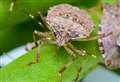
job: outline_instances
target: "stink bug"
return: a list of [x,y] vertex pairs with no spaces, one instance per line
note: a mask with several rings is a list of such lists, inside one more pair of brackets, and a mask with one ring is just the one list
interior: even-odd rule
[[[30,44],[28,44],[27,50],[29,50],[37,46],[39,47],[43,44],[48,43],[55,44],[59,47],[63,47],[68,53],[71,57],[71,60],[66,64],[59,70],[59,75],[61,76],[66,69],[75,61],[78,56],[84,56],[88,54],[85,50],[81,49],[79,49],[75,48],[73,44],[71,42],[75,40],[78,41],[76,40],[84,39],[85,41],[90,40],[95,40],[90,38],[90,35],[94,28],[94,23],[92,19],[88,14],[87,11],[83,10],[84,9],[80,9],[77,7],[73,6],[69,4],[59,4],[52,7],[48,10],[48,12],[47,16],[43,16],[40,11],[38,13],[40,21],[40,22],[37,23],[41,25],[41,27],[47,28],[50,31],[45,32],[35,31],[33,33],[34,36],[36,41],[34,43]],[[39,60],[40,54],[39,49],[36,56],[36,60],[28,64],[30,65],[38,62]],[[74,80],[74,81],[78,81],[79,79],[79,73],[81,70],[81,66],[78,71],[75,79]],[[13,3],[11,3],[10,11],[12,11],[15,4],[15,0]],[[29,14],[29,15],[32,19],[36,19],[35,18],[33,15]],[[36,38],[37,37],[40,39],[36,40]]]
[[[71,60],[60,69],[59,73],[60,77],[66,69],[75,61],[77,55],[82,56],[87,55],[87,53],[86,51],[82,49],[78,49],[73,46],[71,42],[74,40],[82,39],[86,40],[90,40],[90,33],[93,31],[94,27],[94,23],[92,19],[87,13],[87,11],[80,9],[77,7],[73,6],[69,4],[60,4],[55,6],[54,6],[49,9],[46,17],[43,17],[41,13],[39,11],[38,13],[41,20],[39,23],[40,25],[49,29],[49,31],[48,32],[44,32],[34,31],[34,35],[39,37],[40,38],[34,45],[34,47],[36,43],[39,47],[41,44],[48,43],[52,43],[58,45],[59,47],[63,47],[68,53],[72,57]],[[82,68],[80,68],[75,79],[75,81],[79,80],[79,73],[81,69]],[[36,18],[30,14],[29,15],[32,19]],[[30,64],[37,63],[35,62],[31,62]],[[38,56],[40,54],[37,54],[37,58]],[[38,63],[38,58],[37,59],[36,59]]]
[[[112,68],[119,68],[120,66],[120,0],[118,0],[116,4],[115,5],[105,4],[103,8],[104,8],[103,10],[103,14],[101,22],[101,34],[108,35],[108,36],[100,38],[99,40],[100,44],[101,47],[99,48],[103,51],[102,52],[105,62],[106,65]],[[107,34],[112,33],[109,35]]]

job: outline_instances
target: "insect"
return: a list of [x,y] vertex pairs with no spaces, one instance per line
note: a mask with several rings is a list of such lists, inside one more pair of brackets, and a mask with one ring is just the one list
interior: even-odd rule
[[[73,6],[69,4],[61,4],[54,6],[49,9],[48,12],[47,16],[45,17],[40,13],[42,12],[38,12],[39,18],[40,18],[40,22],[38,22],[41,26],[42,27],[46,27],[49,31],[46,32],[34,31],[33,34],[35,41],[35,43],[31,43],[27,45],[27,50],[31,50],[33,48],[37,46],[38,48],[37,54],[36,56],[36,60],[32,62],[29,63],[29,65],[34,64],[38,62],[39,62],[40,53],[39,48],[42,44],[49,43],[58,45],[59,47],[63,47],[68,53],[71,57],[70,61],[61,68],[58,73],[59,73],[60,77],[68,67],[75,61],[77,56],[83,56],[87,55],[87,53],[86,51],[82,49],[78,49],[73,46],[71,42],[75,40],[77,40],[76,41],[81,39],[86,40],[92,40],[90,35],[94,28],[94,23],[92,19],[87,13],[85,10],[80,9],[77,7]],[[78,81],[79,79],[79,73],[81,70],[81,66],[78,70],[78,72],[74,81]],[[33,15],[29,14],[29,15],[32,19],[36,19],[35,18]],[[40,39],[36,40],[36,38],[37,37]],[[13,10],[13,5],[12,8]]]
[[104,8],[103,13],[102,19],[101,22],[101,34],[105,34],[106,35],[110,33],[113,33],[105,37],[103,37],[99,39],[100,45],[101,46],[100,49],[102,51],[105,62],[106,65],[112,68],[120,68],[120,0],[117,0],[117,3],[115,5],[105,4],[103,8]]
[[[73,46],[71,42],[74,40],[82,39],[87,40],[89,40],[90,34],[93,31],[94,27],[94,22],[93,22],[91,17],[88,15],[86,11],[78,8],[74,6],[67,4],[60,4],[55,6],[54,6],[49,9],[46,17],[43,17],[41,13],[39,11],[38,13],[40,17],[41,21],[41,22],[38,23],[44,27],[46,27],[50,30],[48,32],[44,32],[34,31],[34,35],[39,37],[39,39],[34,45],[35,47],[35,44],[39,46],[42,44],[46,43],[50,43],[58,45],[60,47],[64,47],[65,50],[70,54],[71,58],[71,60],[60,69],[59,73],[60,77],[66,69],[74,62],[77,56],[77,55],[82,56],[87,55],[87,53],[86,51],[82,49],[78,49]],[[75,79],[73,80],[77,81],[79,78],[79,73],[81,69],[82,68],[80,68]],[[38,62],[39,59],[38,58],[40,54],[39,52],[37,55],[36,61]],[[28,15],[32,18],[35,18],[31,15]],[[32,62],[31,64],[35,63],[36,62]]]
[[[77,7],[67,4],[60,4],[50,8],[46,17],[42,16],[41,12],[38,12],[38,14],[40,18],[40,22],[38,22],[42,27],[46,27],[49,31],[47,32],[43,32],[35,31],[33,32],[35,39],[35,43],[29,44],[27,50],[29,50],[37,46],[38,46],[38,50],[40,46],[45,43],[49,43],[58,45],[60,47],[64,47],[65,50],[70,54],[71,58],[71,60],[60,69],[58,73],[59,73],[60,77],[64,72],[76,59],[76,57],[77,55],[82,56],[87,55],[87,53],[86,51],[82,49],[78,49],[74,47],[71,42],[74,40],[79,41],[80,39],[89,40],[95,40],[89,37],[91,37],[90,34],[93,30],[95,25],[94,24],[91,17],[89,16],[85,10],[80,9]],[[107,5],[104,10],[104,15],[102,21],[101,33],[107,37],[102,37],[100,36],[99,42],[101,47],[99,48],[103,51],[103,55],[105,60],[106,65],[108,65],[112,67],[119,67],[120,63],[120,53],[119,49],[120,45],[120,37],[119,32],[120,30],[117,26],[119,26],[120,25],[118,21],[120,20],[119,13],[120,15],[120,3],[119,3],[114,7]],[[36,60],[30,63],[29,65],[39,62],[40,53],[39,50],[37,51]],[[74,81],[78,81],[79,79],[79,72],[81,71],[81,67],[80,67]],[[15,4],[15,0],[13,0],[13,3],[11,3],[10,10],[11,11],[12,11]],[[33,19],[35,19],[35,17],[30,14],[28,15]],[[39,40],[36,40],[36,36],[39,37]],[[108,29],[105,31],[103,30]],[[108,25],[110,26],[105,26]],[[116,29],[111,29],[114,28]],[[112,35],[111,33],[112,31]],[[118,33],[116,33],[117,31]],[[112,41],[111,39],[112,37]],[[114,23],[116,24],[113,24]]]

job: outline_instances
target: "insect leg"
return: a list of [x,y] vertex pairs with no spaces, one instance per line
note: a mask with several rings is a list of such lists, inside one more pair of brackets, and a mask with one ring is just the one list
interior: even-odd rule
[[59,70],[60,82],[62,82],[62,76],[65,70],[77,59],[74,57],[72,58],[71,58],[69,62],[66,64]]
[[33,33],[35,35],[39,36],[40,38],[44,38],[48,40],[51,40],[55,38],[54,33],[52,32],[40,32],[35,30]]
[[112,32],[110,32],[107,34],[106,35],[102,33],[99,31],[97,36],[90,36],[86,38],[78,38],[80,37],[76,38],[73,38],[73,41],[90,41],[97,40],[97,39],[106,37],[112,34]]
[[77,71],[76,77],[73,79],[73,82],[77,82],[78,81],[80,77],[80,73],[82,69],[81,65],[80,67]]
[[82,56],[86,55],[87,54],[85,50],[81,49],[77,49],[70,43],[68,43],[68,45],[71,49],[72,50],[76,53]]
[[[39,20],[40,21],[37,21],[39,25],[43,27],[44,29],[45,27],[49,30],[52,31],[52,30],[46,21],[44,17],[40,11],[36,14],[38,14]],[[33,15],[28,13],[29,17],[35,20],[35,16],[33,16]]]
[[27,44],[26,49],[28,51],[29,51],[37,47],[39,46],[37,45],[41,45],[39,43],[39,39],[38,41],[36,37],[40,37],[39,36],[36,32],[33,32],[33,36],[34,42],[30,43]]
[[37,51],[35,60],[29,63],[28,62],[28,66],[32,66],[30,65],[35,64],[39,62],[40,56],[40,46],[42,43],[43,42],[39,41],[40,42],[37,48]]
[[[25,49],[30,50],[36,47],[37,47],[37,50],[36,57],[35,61],[29,63],[28,65],[34,64],[39,62],[40,56],[40,50],[39,49],[41,48],[39,48],[42,44],[46,43],[50,43],[55,44],[57,43],[51,40],[55,37],[51,36],[53,35],[52,32],[44,32],[34,31],[33,33],[33,37],[35,42],[31,43],[32,47],[31,45],[30,49],[28,45],[28,48]],[[37,40],[37,38],[38,38],[38,39]],[[30,44],[29,43],[29,45],[30,45]]]
[[[43,43],[42,40],[38,40],[37,41],[36,36],[40,37],[34,32],[33,33],[33,37],[34,41],[35,42],[31,43],[32,46],[25,49],[29,50],[34,48],[37,47],[36,57],[34,61],[31,62],[27,65],[31,66],[30,65],[38,63],[40,58],[40,50],[39,50],[42,43]],[[32,45],[33,43],[35,45]],[[30,45],[30,44],[29,44],[29,45]]]
[[64,72],[76,59],[76,55],[72,50],[67,47],[67,45],[62,46],[64,47],[64,48],[67,52],[67,53],[71,55],[72,57],[68,63],[66,64],[59,70],[60,82],[62,82],[62,76]]
[[46,21],[44,17],[40,11],[37,13],[39,15],[35,16],[34,16],[28,12],[24,12],[26,13],[24,14],[28,13],[27,14],[31,19],[35,20],[35,18],[39,17],[39,21],[38,19],[37,22],[43,29],[47,28],[48,30],[53,31],[52,29]]
[[71,43],[68,44],[69,46],[73,51],[81,56],[89,55],[95,58],[97,57],[95,55],[85,51],[86,50],[80,49],[78,49],[74,47]]
[[[38,47],[39,43],[39,39],[42,40],[44,40],[44,42],[48,42],[54,44],[57,44],[53,41],[51,40],[55,38],[54,37],[53,35],[55,35],[51,33],[53,32],[40,32],[35,30],[33,33],[33,37],[34,41],[33,43],[28,43],[27,47],[26,48],[27,52],[28,51],[34,48]],[[38,37],[38,41],[37,39]],[[50,41],[48,41],[48,40],[49,40]]]
[[107,34],[101,33],[101,31],[98,31],[98,38],[103,38],[108,36],[112,34],[114,32],[110,32]]
[[39,43],[39,39],[38,41],[30,43],[27,44],[25,49],[27,50],[25,51],[29,51],[37,47],[38,47]]
[[53,31],[49,25],[46,21],[41,12],[39,10],[38,14],[40,19],[41,24],[45,27],[49,29],[51,31]]
[[69,47],[65,45],[64,48],[67,52],[69,54],[74,57],[76,57],[76,55],[74,51],[69,48]]
[[36,16],[34,16],[31,14],[27,12],[26,12],[30,18],[34,20],[43,28],[44,28],[44,26],[40,21],[36,20]]

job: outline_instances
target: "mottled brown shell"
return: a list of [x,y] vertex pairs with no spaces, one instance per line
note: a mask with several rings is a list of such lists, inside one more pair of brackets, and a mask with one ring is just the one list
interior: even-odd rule
[[120,43],[118,42],[117,44],[118,37],[120,34],[120,1],[117,1],[119,2],[115,5],[105,4],[103,12],[103,16],[101,22],[101,30],[102,34],[105,34],[106,35],[110,33],[111,31],[112,33],[112,34],[108,36],[101,39],[102,41],[103,48],[104,50],[103,55],[105,58],[104,57],[106,65],[108,65],[113,68],[117,68],[120,67],[120,48],[118,44]]
[[68,4],[61,4],[57,5],[53,7],[52,6],[48,12],[47,19],[46,17],[47,22],[52,28],[56,35],[56,40],[58,44],[58,45],[62,46],[63,45],[67,42],[73,38],[79,37],[82,38],[88,37],[92,31],[94,26],[94,24],[92,20],[89,15],[88,15],[86,11],[82,10],[81,10],[78,8]]

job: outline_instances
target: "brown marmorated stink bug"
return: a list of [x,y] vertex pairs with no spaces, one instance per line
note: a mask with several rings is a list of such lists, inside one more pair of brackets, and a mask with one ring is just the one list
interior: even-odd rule
[[[72,56],[71,60],[60,69],[59,74],[60,75],[62,75],[65,70],[69,67],[69,65],[73,63],[76,58],[76,55],[82,56],[87,55],[87,52],[85,50],[81,49],[77,49],[70,43],[74,40],[82,39],[86,40],[90,40],[90,34],[93,30],[94,28],[94,24],[91,18],[87,13],[85,10],[80,9],[77,7],[67,4],[61,4],[54,6],[49,9],[46,17],[43,17],[41,13],[39,12],[38,12],[40,19],[40,20],[39,24],[44,27],[48,28],[49,30],[48,32],[44,32],[34,31],[33,33],[35,37],[39,37],[39,40],[34,43],[28,45],[29,47],[27,48],[28,50],[34,47],[38,46],[38,47],[42,44],[46,43],[50,43],[58,45],[60,47],[64,47],[65,51],[66,50],[70,56]],[[31,62],[29,65],[33,64],[39,61],[39,54],[40,56],[39,49],[36,56],[36,60],[35,62]],[[73,80],[75,81],[79,80],[79,73],[78,73],[75,79]],[[36,18],[30,14],[29,15],[32,19]],[[80,72],[81,68],[77,71]],[[11,7],[10,8],[11,11],[13,6]]]
[[[39,42],[38,40],[36,44],[38,45],[46,43],[53,43],[59,46],[65,47],[63,48],[73,57],[68,64],[65,64],[63,68],[58,72],[61,74],[62,74],[67,67],[75,60],[76,54],[81,55],[79,56],[83,56],[87,54],[85,50],[79,49],[77,49],[71,44],[72,40],[82,39],[83,38],[87,40],[94,28],[94,24],[91,18],[87,13],[85,10],[82,10],[78,8],[68,4],[61,4],[57,5],[53,7],[51,7],[48,11],[48,13],[46,17],[43,17],[39,11],[38,13],[41,19],[41,25],[43,25],[43,26],[48,28],[49,30],[49,32],[44,32],[34,31],[33,35],[40,37]],[[31,15],[28,15],[32,18],[35,18]],[[37,57],[37,61],[38,61],[38,59]],[[39,57],[38,55],[36,56]],[[33,61],[32,63],[34,63]],[[38,43],[40,44],[37,44]]]
[[106,65],[112,68],[120,68],[120,0],[117,0],[117,3],[115,5],[105,4],[103,8],[104,8],[103,10],[103,14],[101,22],[101,27],[100,31],[101,30],[100,34],[103,34],[107,37],[103,37],[98,40],[100,44],[101,47],[100,48],[101,52],[102,51],[105,62]]
[[[44,32],[34,31],[33,33],[35,37],[39,37],[39,40],[34,43],[28,45],[27,49],[29,50],[37,46],[39,47],[42,44],[46,43],[50,43],[58,45],[59,47],[62,46],[72,57],[70,61],[66,64],[59,70],[59,74],[62,75],[65,70],[69,67],[69,65],[73,63],[76,58],[76,56],[77,54],[81,56],[83,56],[87,54],[88,53],[84,50],[80,49],[76,49],[71,43],[73,40],[77,40],[79,41],[80,39],[89,40],[94,40],[98,38],[99,38],[98,40],[100,44],[100,50],[102,51],[105,62],[105,64],[113,68],[117,68],[120,67],[120,0],[118,0],[117,4],[113,6],[114,5],[105,4],[103,8],[103,14],[101,22],[101,26],[100,35],[97,36],[99,37],[90,37],[90,33],[92,32],[94,28],[94,24],[91,18],[87,13],[85,10],[82,10],[74,6],[67,4],[61,4],[51,7],[48,11],[48,13],[46,17],[43,17],[41,13],[39,11],[38,13],[41,21],[38,23],[43,27],[45,27],[49,29],[49,31],[48,32]],[[39,61],[39,57],[40,55],[39,50],[38,50],[35,61],[30,63],[29,65],[36,63]],[[15,6],[15,1],[17,0],[12,0],[13,2],[11,3],[9,11],[11,12],[12,11],[14,6]],[[79,80],[79,73],[81,69],[81,66],[80,68],[75,79],[73,80],[75,81]],[[32,19],[36,18],[30,14],[29,15]]]
[[[87,13],[86,11],[78,8],[69,4],[59,4],[50,8],[46,17],[43,17],[41,13],[42,12],[38,12],[39,18],[40,18],[40,22],[37,22],[43,27],[45,27],[50,31],[46,32],[33,31],[34,37],[39,37],[39,40],[34,43],[32,43],[28,44],[27,50],[30,50],[35,47],[40,47],[41,44],[48,43],[55,44],[59,46],[59,47],[63,47],[72,57],[70,61],[66,64],[59,70],[59,74],[62,75],[65,70],[73,63],[76,58],[76,56],[83,56],[88,54],[85,50],[81,49],[76,49],[72,44],[71,42],[75,40],[78,41],[76,40],[80,41],[80,39],[85,40],[85,41],[98,39],[98,40],[100,43],[100,50],[102,51],[104,59],[105,59],[105,64],[110,66],[116,68],[120,67],[120,2],[119,0],[117,4],[113,6],[107,4],[102,8],[104,8],[103,15],[101,22],[101,30],[100,35],[97,36],[99,37],[91,37],[90,34],[93,30],[94,28],[94,24],[91,18]],[[36,56],[36,60],[33,62],[29,63],[29,65],[36,63],[39,61],[40,51],[39,53],[39,49]],[[12,0],[14,1],[11,3],[9,11],[11,12],[13,9],[16,0]],[[81,66],[80,69],[79,68],[76,78],[73,80],[75,81],[79,80],[79,73],[81,69]],[[36,19],[35,18],[33,15],[29,14],[29,15],[32,19]]]

